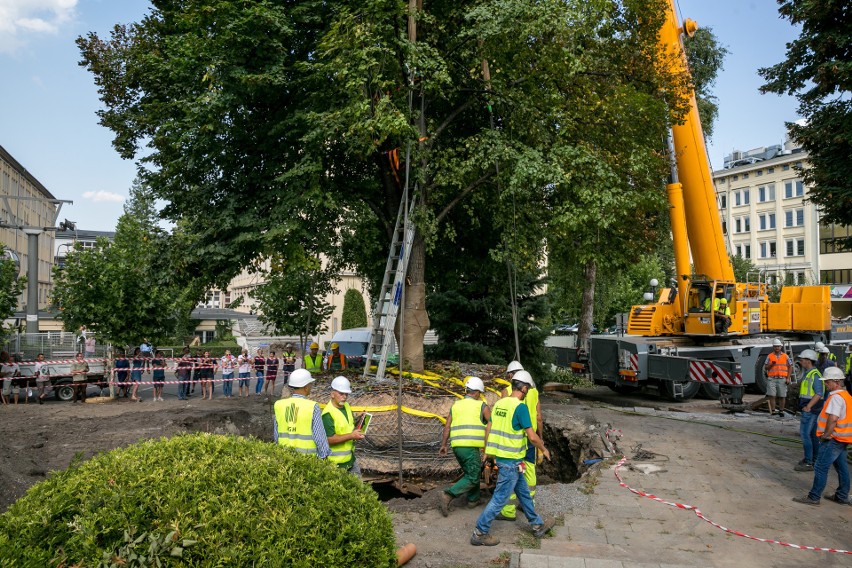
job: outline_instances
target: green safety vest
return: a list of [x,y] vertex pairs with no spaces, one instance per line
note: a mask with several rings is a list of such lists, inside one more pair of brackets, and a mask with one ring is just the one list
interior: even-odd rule
[[278,443],[292,448],[300,453],[316,455],[317,451],[316,444],[313,437],[312,422],[314,409],[318,403],[314,401],[298,397],[277,400],[274,405],[274,411],[278,429]]
[[812,398],[816,395],[813,386],[815,380],[819,380],[822,376],[818,368],[812,368],[804,377],[800,385],[799,395],[803,398]]
[[515,410],[523,402],[513,397],[506,397],[496,402],[491,414],[491,427],[485,451],[486,455],[513,460],[522,460],[526,452],[526,433],[522,430],[514,430],[512,423]]
[[322,364],[323,356],[318,353],[314,358],[309,354],[305,355],[304,360],[304,366],[306,370],[311,371],[317,371],[321,370]]
[[[337,409],[330,400],[326,405],[323,411],[323,415],[327,414],[331,416],[334,422],[334,427],[335,435],[348,434],[354,431],[354,418],[349,404],[345,402],[342,409]],[[331,462],[337,464],[345,463],[354,458],[354,440],[349,440],[340,444],[330,445],[331,452],[327,459]]]
[[852,367],[852,353],[849,353],[846,358],[845,369],[845,373],[848,375],[850,372],[850,367]]
[[451,408],[451,422],[450,435],[451,447],[468,447],[483,448],[485,444],[485,426],[482,422],[481,415],[485,403],[481,400],[466,397],[455,402]]
[[[530,415],[533,430],[538,434],[537,414],[537,410],[539,398],[539,392],[536,387],[531,387],[528,391],[523,401],[527,405]],[[506,387],[502,394],[505,397],[509,397],[512,391],[511,387]]]
[[[721,298],[713,298],[713,311],[718,310],[720,303]],[[706,311],[710,311],[711,302],[709,297],[705,299],[704,304],[704,308]]]

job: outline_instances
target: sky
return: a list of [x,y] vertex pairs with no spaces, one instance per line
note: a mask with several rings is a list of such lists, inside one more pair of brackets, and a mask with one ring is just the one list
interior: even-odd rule
[[[148,0],[0,0],[0,144],[57,198],[72,200],[74,205],[65,205],[59,217],[76,222],[78,229],[113,231],[136,172],[134,163],[121,159],[111,146],[111,132],[99,125],[95,112],[101,107],[92,75],[77,64],[81,56],[73,40],[92,31],[105,38],[114,24],[139,21],[149,10]],[[724,156],[735,149],[742,150],[783,143],[785,134],[784,123],[798,120],[794,98],[759,94],[758,87],[763,83],[756,70],[782,61],[786,53],[785,44],[796,38],[798,31],[778,16],[776,0],[677,0],[679,18],[688,17],[713,30],[719,41],[730,51],[714,88],[719,103],[719,114],[708,150],[713,169],[721,169]]]

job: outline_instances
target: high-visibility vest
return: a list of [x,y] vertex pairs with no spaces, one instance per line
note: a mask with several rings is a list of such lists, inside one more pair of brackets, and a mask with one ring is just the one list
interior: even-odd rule
[[837,359],[835,354],[831,352],[829,352],[826,356],[828,360],[835,361],[835,363]]
[[333,353],[328,355],[326,363],[326,369],[335,371],[340,370],[346,370],[346,361],[344,353],[338,353],[337,359]]
[[[721,298],[713,298],[712,306],[714,311],[719,309],[720,303]],[[710,311],[711,302],[711,298],[709,297],[704,300],[704,311]]]
[[491,414],[491,427],[485,451],[486,455],[515,460],[522,460],[526,452],[526,433],[522,430],[514,430],[512,422],[516,408],[523,402],[514,397],[503,398],[496,402]]
[[[323,415],[327,414],[331,416],[334,422],[335,435],[348,434],[354,431],[354,418],[349,404],[345,402],[342,409],[337,409],[330,400],[326,405],[323,411]],[[352,459],[354,455],[354,440],[350,440],[330,446],[331,452],[327,459],[331,462],[338,464],[346,463]]]
[[450,437],[451,447],[470,447],[483,448],[485,444],[485,426],[482,422],[481,415],[485,403],[481,400],[466,397],[455,402],[451,408],[451,420]]
[[800,385],[799,396],[808,399],[815,397],[815,391],[813,387],[815,380],[820,380],[821,376],[822,376],[820,372],[817,368],[811,368],[803,379]]
[[312,423],[313,413],[317,403],[311,400],[299,397],[292,397],[276,401],[274,405],[274,411],[278,429],[278,444],[293,448],[300,453],[316,455],[317,451],[316,444],[313,437]]
[[[841,396],[845,402],[845,416],[838,417],[835,427],[832,433],[831,437],[838,442],[847,444],[852,443],[852,396],[844,390],[840,390],[831,395],[828,400],[835,396]],[[829,403],[827,402],[823,408],[818,418],[817,425],[817,435],[820,436],[824,433],[827,423],[827,410]]]
[[777,354],[773,351],[766,357],[770,364],[767,373],[770,378],[786,378],[789,373],[789,358],[786,353]]
[[[538,434],[537,410],[539,399],[539,392],[536,387],[531,387],[524,398],[523,402],[527,405],[530,415],[533,430]],[[512,391],[511,387],[506,387],[502,393],[503,398],[511,396]]]
[[305,355],[304,360],[304,366],[306,370],[311,371],[317,371],[321,370],[323,357],[318,353],[317,355],[312,357],[310,354]]
[[851,353],[846,356],[845,369],[845,373],[848,375],[850,373],[850,369],[852,366],[852,353]]

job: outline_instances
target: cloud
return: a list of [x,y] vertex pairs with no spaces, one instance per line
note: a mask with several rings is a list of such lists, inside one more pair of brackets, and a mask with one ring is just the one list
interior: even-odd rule
[[97,191],[88,191],[83,193],[83,198],[97,202],[116,202],[120,203],[125,201],[125,197],[119,194],[102,190]]
[[23,45],[33,36],[37,34],[56,34],[63,25],[73,20],[76,14],[75,10],[78,0],[0,0],[0,52],[11,53]]

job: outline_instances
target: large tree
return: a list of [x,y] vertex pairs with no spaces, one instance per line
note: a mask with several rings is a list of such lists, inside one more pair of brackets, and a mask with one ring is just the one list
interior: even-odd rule
[[397,211],[406,184],[418,203],[414,217],[417,228],[406,288],[404,358],[416,369],[422,367],[422,337],[430,323],[426,311],[427,259],[438,246],[454,246],[451,218],[492,215],[495,235],[512,232],[516,244],[489,238],[489,255],[518,266],[534,265],[542,260],[546,235],[559,246],[616,251],[646,237],[642,222],[622,223],[627,216],[651,216],[661,207],[659,179],[666,163],[658,150],[662,131],[688,79],[664,74],[654,38],[663,14],[663,0],[430,1],[423,4],[393,0],[306,0],[291,2],[200,0],[193,2],[154,1],[151,13],[139,23],[115,28],[107,41],[93,34],[78,40],[85,66],[92,71],[104,104],[100,122],[115,132],[114,145],[125,158],[139,157],[147,182],[166,203],[165,216],[183,221],[198,243],[188,254],[194,274],[223,280],[236,273],[235,259],[275,257],[285,262],[315,211],[311,230],[332,235],[373,284],[380,279]]
[[798,112],[805,120],[800,123],[787,123],[790,136],[808,152],[809,167],[802,170],[803,179],[809,186],[809,198],[820,208],[823,220],[828,223],[852,224],[852,115],[852,12],[848,0],[778,0],[780,15],[801,28],[800,37],[787,44],[786,60],[773,66],[758,70],[766,81],[760,92],[795,95],[799,103]]
[[[5,319],[13,315],[18,304],[18,301],[26,285],[26,277],[20,275],[20,266],[19,262],[7,256],[0,256],[0,317]],[[13,328],[0,325],[0,341],[2,341]]]

